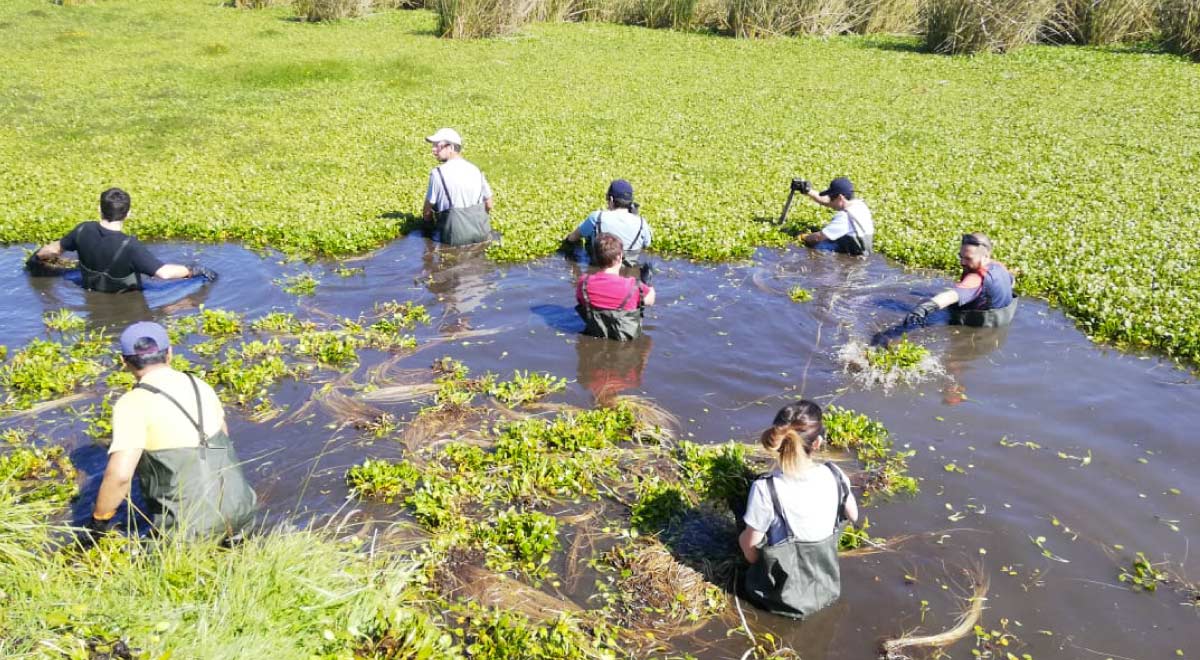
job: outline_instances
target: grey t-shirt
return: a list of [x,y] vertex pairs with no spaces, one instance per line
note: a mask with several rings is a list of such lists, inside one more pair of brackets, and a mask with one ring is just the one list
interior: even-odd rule
[[649,225],[639,216],[632,214],[628,210],[622,208],[611,210],[599,210],[588,215],[578,228],[580,238],[592,238],[599,223],[601,232],[616,235],[622,242],[623,248],[627,251],[644,249],[650,246],[651,240],[651,230]]
[[[833,474],[823,463],[814,463],[808,470],[795,477],[786,476],[778,469],[772,472],[781,506],[796,539],[808,542],[823,540],[833,533],[838,513],[838,486]],[[765,479],[758,479],[752,485],[743,521],[757,531],[766,532],[768,545],[774,545],[786,539],[786,533],[783,522],[775,514],[769,490]],[[845,475],[835,466],[841,478],[845,480]]]

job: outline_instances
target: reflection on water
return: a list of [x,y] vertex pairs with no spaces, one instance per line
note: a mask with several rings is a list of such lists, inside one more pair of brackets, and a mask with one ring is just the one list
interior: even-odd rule
[[[1200,396],[1196,382],[1163,361],[1092,346],[1059,312],[1027,299],[1010,329],[931,327],[910,335],[940,356],[949,377],[889,394],[853,388],[832,355],[848,340],[864,340],[901,319],[908,308],[946,285],[944,278],[895,268],[881,258],[861,259],[804,250],[761,251],[752,262],[711,264],[659,259],[654,282],[660,301],[646,312],[645,338],[625,345],[579,337],[573,290],[579,266],[560,257],[507,267],[487,261],[478,248],[444,249],[411,235],[350,264],[364,270],[345,278],[334,273],[340,262],[303,264],[264,257],[235,246],[157,245],[154,251],[169,262],[204,261],[222,274],[203,294],[203,304],[256,317],[277,308],[320,319],[357,316],[380,300],[411,300],[428,306],[436,322],[417,333],[423,349],[395,364],[396,371],[424,372],[442,354],[461,360],[476,374],[530,369],[578,379],[558,400],[583,407],[636,391],[680,418],[683,438],[706,443],[753,440],[781,405],[803,396],[860,410],[884,421],[899,446],[915,452],[910,462],[923,490],[918,497],[866,506],[874,536],[914,535],[899,551],[843,560],[843,598],[838,607],[803,625],[752,612],[747,614],[810,658],[873,658],[877,639],[915,628],[936,632],[953,624],[963,567],[978,565],[992,578],[986,620],[993,627],[1001,616],[1022,623],[1019,633],[1034,658],[1094,657],[1082,647],[1116,658],[1172,657],[1175,649],[1200,649],[1194,610],[1166,587],[1154,595],[1128,592],[1115,578],[1135,551],[1185,564],[1192,576],[1200,575],[1200,553],[1187,553],[1200,508],[1200,457],[1193,432]],[[272,520],[338,511],[345,503],[344,470],[368,457],[397,458],[404,450],[393,440],[370,441],[352,428],[338,426],[323,406],[308,404],[323,385],[341,378],[362,384],[386,356],[364,350],[360,367],[348,376],[319,371],[304,382],[284,382],[273,395],[290,410],[273,422],[255,423],[230,411],[231,432]],[[22,249],[0,249],[0,324],[11,349],[43,333],[41,314],[64,306],[87,316],[91,325],[118,328],[131,321],[190,312],[149,308],[136,297],[89,295],[58,280],[32,280],[21,272]],[[38,420],[54,438],[75,448],[85,470],[95,472],[100,462],[60,410]],[[725,637],[724,623],[696,635],[701,657],[741,657],[745,644]],[[297,299],[272,281],[310,270],[321,279],[315,295]],[[379,408],[405,418],[419,403],[377,404]],[[813,301],[794,304],[787,295],[794,285],[813,291]],[[1044,557],[1032,538],[1071,562],[1064,565]],[[955,657],[970,657],[969,643],[951,648]],[[394,517],[395,507],[376,506],[373,514]]]

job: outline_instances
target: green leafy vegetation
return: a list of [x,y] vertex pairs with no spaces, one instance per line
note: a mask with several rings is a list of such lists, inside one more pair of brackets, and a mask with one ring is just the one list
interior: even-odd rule
[[242,333],[242,316],[235,312],[225,310],[204,308],[201,312],[200,319],[199,332],[212,337],[223,337]]
[[79,492],[75,481],[76,472],[63,447],[54,446],[47,448],[20,447],[0,456],[0,491],[8,491],[19,502],[42,501],[55,504],[65,504]]
[[1169,574],[1155,567],[1142,552],[1138,552],[1128,568],[1123,569],[1118,576],[1118,580],[1129,585],[1135,590],[1151,592],[1156,591],[1159,584],[1169,581]]
[[498,382],[489,387],[488,394],[507,405],[520,405],[544,398],[551,393],[562,391],[566,386],[566,379],[540,373],[524,371],[515,371],[511,380]]
[[[916,53],[913,38],[857,37],[748,43],[733,39],[591,23],[529,25],[527,39],[475,42],[428,39],[438,20],[430,12],[384,12],[319,28],[280,20],[279,11],[234,11],[214,3],[106,1],[84,11],[50,7],[41,0],[12,0],[0,9],[6,32],[7,131],[0,140],[0,186],[13,191],[38,180],[39,195],[16,196],[0,209],[0,242],[49,242],[95,211],[96,180],[126,182],[136,210],[129,229],[143,238],[230,241],[292,253],[342,255],[370,250],[396,237],[404,227],[396,214],[415,213],[433,161],[422,139],[443,121],[430,109],[462,104],[462,90],[430,83],[494,75],[494,62],[504,62],[506,85],[485,92],[457,116],[468,158],[480,165],[498,192],[493,224],[505,239],[488,249],[496,260],[524,260],[554,253],[560,238],[594,207],[615,168],[632,181],[655,233],[655,250],[705,259],[746,258],[759,246],[784,246],[797,229],[822,225],[828,214],[813,206],[796,208],[787,227],[751,220],[776,215],[790,177],[850,176],[878,219],[877,249],[904,263],[956,272],[957,237],[970,229],[989,233],[1000,261],[1019,270],[1019,290],[1062,306],[1089,336],[1124,346],[1155,348],[1194,363],[1200,356],[1200,290],[1188,284],[1200,245],[1171,237],[1197,234],[1200,210],[1187,185],[1154,185],[1154,195],[1130,195],[1118,182],[1196,179],[1193,66],[1175,56],[1035,45],[1001,57],[953,58]],[[654,95],[632,85],[610,90],[623,122],[595,115],[593,80],[656,80]],[[838,69],[859,83],[850,98],[818,82],[818,72]],[[643,135],[676,135],[668,147],[641,149]],[[854,138],[831,171],[827,145]],[[67,42],[44,38],[71,29],[90,35]],[[217,38],[229,47],[222,55],[204,54]],[[1144,79],[1156,80],[1163,94],[1145,95]],[[106,80],[107,94],[91,94],[96,79]],[[427,108],[397,118],[395,107]],[[779,158],[759,159],[757,144]],[[672,76],[662,79],[662,62],[671,62]],[[795,94],[798,70],[807,93]],[[1072,231],[1057,231],[1067,213]],[[694,104],[700,95],[720,102]],[[148,72],[170,69],[169,79]]]
[[925,347],[910,340],[905,336],[884,346],[871,346],[859,341],[846,342],[837,352],[837,358],[858,384],[868,389],[879,387],[887,393],[900,384],[912,385],[945,373],[940,361]]
[[907,473],[907,460],[916,452],[910,451],[896,451],[887,430],[881,423],[857,412],[836,406],[829,406],[824,412],[825,439],[831,448],[853,452],[869,476],[863,490],[865,495],[877,492],[884,495],[891,495],[899,493],[914,494],[919,490],[916,479]]
[[797,286],[790,289],[788,293],[790,299],[794,302],[800,303],[803,302],[808,302],[812,300],[812,292],[802,287]]
[[354,466],[347,472],[346,481],[354,493],[363,497],[371,497],[390,502],[405,492],[414,491],[423,473],[406,461],[391,463],[381,460],[368,459],[364,463]]
[[47,312],[43,314],[43,323],[50,330],[62,333],[81,331],[85,328],[86,323],[84,319],[73,311],[63,308],[51,312]]
[[276,281],[275,282],[287,293],[300,296],[309,296],[315,294],[318,285],[320,280],[311,272],[305,272]]
[[104,365],[92,357],[96,352],[96,348],[88,343],[77,343],[69,346],[52,341],[35,339],[13,355],[11,360],[0,368],[0,385],[8,392],[4,403],[10,407],[20,409],[28,408],[37,403],[72,393],[78,387],[89,384],[104,370]]
[[520,512],[511,507],[473,530],[473,540],[482,545],[486,554],[487,567],[500,572],[516,570],[529,577],[535,584],[551,575],[548,565],[554,553],[560,549],[557,518],[536,511]]

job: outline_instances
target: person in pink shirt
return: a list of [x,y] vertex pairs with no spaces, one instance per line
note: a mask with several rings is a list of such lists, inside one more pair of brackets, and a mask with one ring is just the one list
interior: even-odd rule
[[623,277],[620,273],[624,252],[621,240],[612,234],[602,233],[597,240],[597,254],[600,271],[583,275],[576,284],[577,311],[586,323],[584,334],[621,341],[629,341],[641,335],[643,308],[655,304],[655,289],[648,283],[650,270],[644,270],[643,281],[633,277]]

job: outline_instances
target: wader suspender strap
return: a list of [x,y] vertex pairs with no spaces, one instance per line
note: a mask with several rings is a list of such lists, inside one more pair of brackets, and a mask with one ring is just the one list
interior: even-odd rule
[[849,493],[848,485],[844,481],[841,475],[832,462],[826,462],[825,464],[833,474],[837,487],[838,492],[837,509],[837,514],[835,518],[835,531],[842,522],[848,519],[845,510],[845,506]]
[[[451,196],[448,189],[440,167],[434,169],[438,174],[439,180],[440,180],[448,207],[447,210],[454,208]],[[481,171],[481,178],[480,199],[479,203],[483,203],[484,199],[484,179]]]
[[447,205],[447,210],[454,208],[452,200],[440,167],[434,169],[438,172],[439,181],[440,180]]
[[862,227],[847,208],[844,211],[847,215],[848,220],[854,230],[856,243],[858,244],[859,250],[865,254],[866,248],[863,238],[865,232]]
[[637,249],[638,242],[643,231],[645,224],[645,220],[638,215],[640,223],[638,231],[635,236],[627,250],[633,250]]
[[783,524],[786,534],[786,539],[793,539],[793,533],[789,523],[784,513],[780,503],[775,484],[775,476],[770,476],[767,481],[771,497],[775,515],[780,519]]
[[112,279],[117,279],[111,274],[111,269],[118,261],[132,240],[132,237],[127,236],[113,255],[109,264],[101,271],[97,271],[102,273],[106,276]]
[[[581,286],[581,290],[584,306],[588,309],[595,309],[591,304],[588,292],[588,283],[592,275],[586,275]],[[617,311],[634,311],[632,310],[624,310],[624,305],[627,304],[635,289],[639,292],[639,308],[641,305],[641,300],[640,289],[635,278],[629,278],[634,280],[633,287],[629,290],[617,309]]]
[[183,406],[172,396],[158,388],[148,384],[139,382],[135,387],[147,390],[152,393],[160,395],[164,397],[176,406],[196,429],[198,434],[199,442],[199,446],[207,448],[207,439],[204,433],[203,426],[203,409],[201,397],[195,377],[190,374],[187,374],[193,388],[196,399],[197,410],[199,421],[193,418]]
[[[848,489],[832,462],[825,463],[833,475],[838,492],[834,531],[836,531],[839,525],[846,519],[845,512],[845,503],[848,496]],[[781,506],[775,484],[775,476],[770,476],[767,481],[775,514],[783,523],[788,540],[793,537],[793,532]]]

